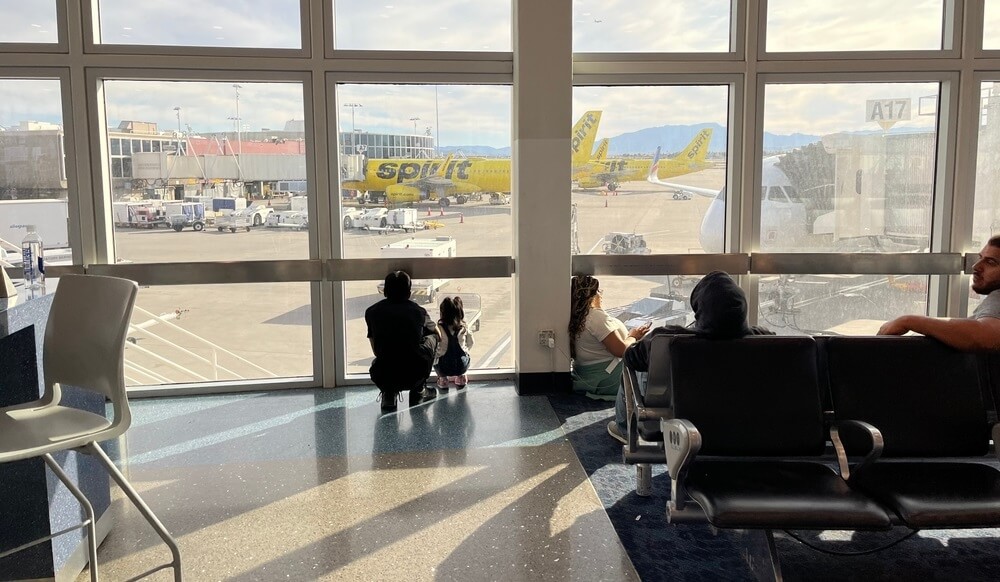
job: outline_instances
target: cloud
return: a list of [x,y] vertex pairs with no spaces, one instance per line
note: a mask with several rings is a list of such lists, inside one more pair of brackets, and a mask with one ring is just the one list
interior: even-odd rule
[[438,0],[431,2],[424,0],[335,0],[335,44],[337,48],[368,50],[511,51],[512,49],[512,6],[510,0],[473,1],[465,0]]
[[635,2],[631,0],[573,0],[573,49],[578,52],[725,52],[729,50],[730,14],[731,0],[672,0],[668,2]]
[[511,111],[512,90],[510,86],[472,85],[440,85],[435,89],[434,85],[368,84],[344,84],[337,87],[337,98],[341,106],[338,114],[341,131],[352,131],[352,111],[345,103],[357,103],[363,106],[354,110],[353,124],[359,131],[395,133],[413,133],[412,117],[420,117],[417,123],[418,133],[424,133],[429,126],[432,136],[440,135],[440,146],[485,145],[495,147],[508,147],[511,143]]
[[[183,125],[191,125],[194,132],[235,131],[235,120],[229,119],[236,116],[236,90],[231,82],[110,81],[105,81],[105,97],[109,125],[116,126],[122,120],[157,122],[160,131],[175,130],[177,122],[174,107],[181,107],[181,121]],[[258,130],[262,128],[281,129],[289,119],[303,120],[304,116],[302,84],[298,83],[276,83],[240,82],[240,119],[249,130]]]
[[932,50],[941,48],[943,0],[915,0],[902,3],[897,0],[821,0],[808,2],[801,0],[768,0],[767,49],[773,51],[899,50]]
[[204,0],[195,3],[173,2],[137,2],[133,0],[100,0],[100,18],[102,41],[116,44],[142,44],[179,46],[301,48],[299,0]]
[[59,81],[55,79],[0,79],[0,126],[10,127],[19,125],[23,121],[42,121],[62,125],[62,115],[60,85]]
[[0,29],[0,42],[31,43],[53,43],[58,42],[56,5],[54,0],[41,1],[35,0],[28,2],[24,0],[0,0],[0,15],[3,15],[3,25]]

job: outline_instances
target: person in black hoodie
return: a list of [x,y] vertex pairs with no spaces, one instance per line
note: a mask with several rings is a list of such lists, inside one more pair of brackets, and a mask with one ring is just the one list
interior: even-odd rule
[[[640,340],[628,347],[623,356],[626,366],[638,372],[648,372],[650,348],[653,338],[662,335],[694,335],[716,339],[733,339],[751,335],[775,335],[763,327],[749,326],[747,319],[747,302],[744,292],[726,272],[713,271],[703,277],[693,289],[690,298],[690,303],[696,321],[686,327],[674,325],[657,327],[651,330]],[[608,423],[608,432],[614,438],[625,445],[627,429],[627,413],[624,390],[620,388],[616,397],[615,420]],[[645,395],[645,382],[639,382],[638,390]]]
[[436,391],[425,387],[440,338],[438,327],[424,308],[411,301],[411,279],[406,271],[394,271],[386,277],[384,287],[385,298],[368,308],[365,313],[368,335],[375,357],[370,368],[370,377],[380,391],[382,413],[396,410],[398,397],[401,392],[409,391],[410,406],[431,400],[436,396]]

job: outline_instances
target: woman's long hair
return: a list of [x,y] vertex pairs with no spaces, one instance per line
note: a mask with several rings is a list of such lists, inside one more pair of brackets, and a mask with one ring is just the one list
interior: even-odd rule
[[459,295],[452,298],[446,297],[440,305],[440,317],[439,321],[442,325],[450,328],[455,331],[459,330],[464,322],[464,308],[463,301]]
[[576,358],[575,342],[578,335],[583,331],[586,319],[590,311],[593,298],[599,291],[599,280],[586,274],[581,276],[573,276],[571,280],[571,311],[568,329],[571,349],[571,357]]

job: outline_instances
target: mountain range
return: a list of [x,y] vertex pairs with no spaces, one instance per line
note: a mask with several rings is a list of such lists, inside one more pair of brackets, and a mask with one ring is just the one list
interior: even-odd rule
[[[697,132],[705,128],[713,128],[713,134],[709,147],[709,153],[725,153],[727,133],[725,127],[717,123],[706,123],[689,125],[668,125],[647,128],[611,137],[608,155],[612,157],[633,154],[651,154],[660,146],[665,153],[676,153],[684,149]],[[820,136],[798,133],[783,135],[764,132],[764,151],[771,152],[788,151],[820,140]],[[442,146],[439,150],[442,155],[455,154],[470,156],[501,157],[511,157],[511,147],[498,148],[476,145],[462,145],[460,146]]]

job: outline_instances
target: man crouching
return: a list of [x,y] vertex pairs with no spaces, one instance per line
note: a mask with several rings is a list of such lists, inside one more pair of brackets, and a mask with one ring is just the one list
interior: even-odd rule
[[370,377],[380,391],[382,413],[395,411],[400,393],[405,390],[410,390],[409,402],[411,406],[433,399],[437,395],[433,388],[424,388],[430,374],[437,346],[440,338],[437,326],[424,308],[411,301],[411,278],[405,271],[395,271],[386,276],[384,284],[384,299],[368,308],[365,313],[369,339],[375,358],[370,368]]

